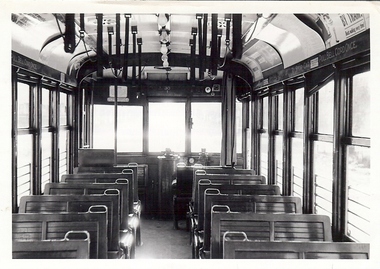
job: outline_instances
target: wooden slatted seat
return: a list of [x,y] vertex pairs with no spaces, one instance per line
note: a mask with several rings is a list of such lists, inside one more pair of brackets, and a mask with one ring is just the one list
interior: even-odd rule
[[254,185],[259,184],[265,184],[266,182],[265,177],[258,175],[253,175],[245,173],[249,170],[239,170],[244,172],[243,174],[208,174],[203,170],[197,170],[195,174],[193,182],[192,199],[189,205],[189,214],[191,221],[191,232],[196,228],[196,220],[199,213],[198,211],[199,195],[198,187],[201,180],[208,180],[216,184],[234,185],[243,184],[250,184]]
[[192,193],[192,200],[195,204],[194,205],[194,210],[198,206],[196,205],[198,198],[198,185],[199,181],[203,179],[207,179],[212,181],[212,183],[229,184],[266,184],[266,180],[264,176],[260,175],[254,175],[244,172],[248,170],[236,170],[239,171],[243,171],[242,173],[230,174],[224,173],[226,174],[214,174],[206,173],[205,170],[196,170],[194,176],[193,183],[192,188],[193,186]]
[[115,183],[78,183],[74,184],[62,183],[49,183],[45,184],[44,193],[46,195],[84,195],[99,194],[103,194],[105,190],[110,189],[118,189],[120,193],[120,230],[129,229],[128,223],[129,211],[129,206],[128,193],[129,191],[128,180],[124,179],[117,179]]
[[95,195],[34,195],[21,197],[20,204],[19,213],[46,213],[69,212],[87,212],[90,207],[94,205],[103,205],[107,207],[108,211],[108,227],[107,231],[108,241],[108,258],[121,258],[125,252],[127,258],[129,258],[131,254],[132,242],[127,241],[128,235],[128,231],[120,232],[119,194],[119,190],[106,190],[104,195],[93,194]]
[[[31,213],[16,213],[12,214],[12,238],[13,242],[26,241],[57,240],[70,237],[67,233],[74,234],[70,231],[86,231],[89,235],[90,248],[89,257],[92,259],[107,259],[107,208],[104,206],[91,206],[88,212],[80,213]],[[20,248],[15,248],[17,249],[22,250],[20,243]]]
[[212,259],[217,258],[222,258],[223,252],[223,236],[225,232],[244,232],[249,240],[270,241],[332,241],[330,220],[327,216],[319,215],[295,214],[267,214],[245,213],[237,213],[226,210],[226,207],[222,208],[214,206],[211,213],[211,243],[210,247]]
[[[195,174],[194,184],[198,184],[194,189],[193,185],[192,196],[192,200],[189,204],[189,212],[190,234],[190,241],[193,247],[193,257],[197,257],[197,242],[194,242],[194,236],[196,236],[197,230],[200,230],[204,228],[198,228],[198,224],[203,225],[203,218],[200,214],[199,208],[202,208],[201,212],[203,213],[203,195],[205,188],[213,184],[222,185],[254,185],[269,186],[265,184],[266,180],[265,177],[258,175],[253,175],[245,173],[248,170],[237,170],[244,172],[241,174],[208,174],[203,170],[198,170]],[[278,194],[279,190],[278,187],[274,187],[257,187],[255,193],[259,194],[259,190],[262,190],[262,194]],[[240,187],[220,187],[226,189],[226,191],[234,193],[242,193],[244,191],[241,187],[239,191],[238,188]],[[229,188],[235,189],[235,190],[228,191]],[[248,187],[247,190],[252,190],[252,188]]]
[[137,171],[137,166],[128,166],[129,168],[124,169],[122,173],[88,173],[70,174],[62,175],[61,182],[70,183],[117,183],[117,181],[124,179],[128,180],[129,184],[129,195],[128,193],[129,201],[129,214],[133,213],[137,220],[133,222],[136,235],[136,245],[141,245],[141,232],[139,222],[140,224],[141,210],[141,203],[138,198],[138,192],[137,175],[135,178],[135,169]]
[[369,244],[365,243],[343,242],[272,242],[254,241],[248,239],[246,233],[238,233],[240,234],[226,232],[224,235],[223,240],[223,258],[226,259],[369,259]]
[[[226,211],[243,212],[266,213],[302,213],[301,201],[299,197],[285,197],[277,195],[255,195],[255,188],[260,188],[255,186],[263,186],[261,185],[253,185],[246,188],[245,193],[251,192],[253,194],[242,194],[244,195],[230,193],[226,194],[222,194],[219,189],[211,188],[205,190],[202,210],[203,214],[199,214],[199,224],[197,229],[194,233],[194,247],[195,255],[202,248],[201,252],[204,254],[210,252],[211,220],[211,210],[214,205],[221,205],[217,209]],[[271,192],[270,188],[263,188]],[[278,186],[271,185],[271,187],[277,187]],[[258,193],[263,194],[261,190]]]
[[90,257],[89,252],[89,243],[90,245],[89,234],[86,232],[80,232],[84,235],[82,239],[69,239],[70,233],[69,231],[62,240],[51,240],[29,241],[12,241],[12,258],[15,259],[87,259]]
[[203,226],[199,225],[202,229],[201,235],[204,242],[202,251],[206,252],[210,251],[211,223],[211,212],[213,207],[216,206],[214,210],[238,212],[267,213],[273,214],[274,213],[285,213],[289,214],[294,213],[302,213],[301,199],[298,197],[263,195],[254,195],[256,194],[248,195],[223,194],[217,189],[206,189],[204,197],[204,203],[203,214],[198,215],[202,217]]

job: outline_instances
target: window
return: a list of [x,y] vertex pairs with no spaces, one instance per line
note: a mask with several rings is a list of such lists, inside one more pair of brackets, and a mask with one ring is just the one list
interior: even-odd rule
[[269,139],[268,132],[268,97],[266,97],[262,99],[262,110],[261,108],[262,113],[261,118],[262,116],[262,123],[260,137],[260,174],[266,177],[267,179],[268,175],[268,149],[269,151],[268,144]]
[[98,149],[114,149],[114,105],[94,105],[93,128],[93,148]]
[[293,107],[294,135],[291,139],[292,173],[293,189],[293,195],[298,197],[303,198],[303,155],[304,151],[303,146],[303,124],[304,116],[303,118],[304,98],[304,88],[299,88],[294,91],[292,95],[293,99],[292,101],[294,105]]
[[333,152],[333,148],[332,143],[321,142],[316,140],[314,143],[314,156],[313,158],[314,170],[315,198],[314,213],[321,214],[329,216],[331,221],[332,215],[332,176],[333,158],[332,160]]
[[236,115],[235,119],[236,129],[236,153],[242,153],[242,112],[242,103],[238,101],[236,101]]
[[330,81],[315,94],[313,100],[317,100],[318,113],[317,118],[318,123],[316,141],[313,142],[313,167],[314,174],[313,176],[315,188],[314,213],[328,215],[332,220],[332,194],[333,172],[333,137],[334,101],[334,81]]
[[334,110],[334,83],[335,82],[331,81],[321,89],[318,92],[318,133],[328,134],[332,134],[333,132],[333,122],[334,116],[333,118]]
[[118,117],[117,128],[117,148],[118,152],[143,152],[143,106],[118,106],[118,112],[117,119]]
[[352,98],[349,113],[349,117],[351,120],[351,128],[348,135],[352,134],[351,138],[356,137],[356,139],[346,145],[346,169],[347,191],[347,213],[346,235],[355,241],[366,242],[370,242],[370,218],[371,214],[369,205],[370,201],[370,172],[371,166],[369,142],[370,138],[370,95],[369,78],[370,72],[356,74],[352,78],[352,89],[348,89],[351,93]]
[[165,151],[166,148],[170,148],[174,152],[185,152],[185,103],[165,102],[159,103],[149,103],[149,152],[160,152]]
[[30,124],[30,94],[31,90],[29,85],[24,83],[17,83],[17,87],[18,107],[18,128],[28,128]]
[[211,152],[220,153],[221,149],[222,130],[221,123],[221,103],[217,102],[210,103],[194,102],[191,105],[192,120],[191,139],[191,152],[201,152],[201,148],[205,148],[207,152]]
[[30,195],[31,193],[32,168],[33,158],[33,135],[29,134],[25,135],[19,135],[17,143],[18,154],[17,159],[17,188],[18,204],[21,196]]
[[274,103],[276,109],[275,120],[276,125],[275,128],[275,163],[275,184],[279,186],[282,192],[283,178],[283,130],[283,94],[280,94],[273,97]]
[[61,130],[59,134],[59,177],[60,179],[62,175],[67,173],[68,157],[68,147],[69,135],[69,131],[65,130]]
[[33,136],[28,130],[31,126],[30,127],[31,105],[31,89],[30,85],[23,83],[18,82],[17,85],[18,109],[17,113],[18,113],[17,125],[19,133],[17,137],[17,165],[17,186],[17,190],[18,204],[21,196],[30,195],[32,192],[31,187],[32,181],[33,149]]
[[67,103],[68,95],[65,93],[61,92],[60,95],[60,125],[63,126],[67,125],[68,123],[67,119],[68,117],[68,108]]

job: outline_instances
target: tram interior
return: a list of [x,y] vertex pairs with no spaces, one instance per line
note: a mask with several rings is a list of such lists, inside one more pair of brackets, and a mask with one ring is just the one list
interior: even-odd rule
[[[12,85],[14,112],[12,125],[12,210],[14,215],[39,213],[28,213],[28,205],[22,207],[23,196],[55,196],[44,192],[48,184],[72,184],[63,177],[77,179],[88,173],[82,184],[111,184],[104,175],[127,178],[129,207],[127,224],[120,218],[120,248],[110,252],[111,238],[108,230],[108,256],[142,259],[156,259],[233,258],[369,258],[369,207],[370,147],[369,122],[357,120],[369,113],[368,107],[354,104],[369,102],[366,76],[357,80],[351,77],[357,74],[369,74],[370,40],[369,14],[337,13],[293,14],[288,13],[232,14],[167,14],[126,14],[94,14],[11,13]],[[284,215],[280,221],[287,223],[290,213],[301,219],[296,222],[323,227],[299,239],[285,239],[286,243],[277,244],[274,220],[270,220],[273,229],[258,232],[253,229],[216,236],[215,219],[228,226],[228,220],[233,211],[246,210],[242,215],[252,215],[252,219],[239,221],[260,222],[261,215]],[[197,170],[207,171],[200,178],[214,190],[199,194],[200,201],[205,204],[225,188],[226,196],[251,195],[250,205],[246,200],[239,209],[234,203],[223,209],[215,202],[210,213],[204,215],[204,223],[197,223],[204,208],[194,206],[196,193],[201,187],[196,186]],[[266,203],[256,189],[250,194],[252,180],[262,180],[261,185],[279,186],[277,196],[283,197],[290,204],[272,210],[275,214],[255,214]],[[268,245],[254,246],[255,233],[262,235],[267,232],[271,234]],[[251,252],[234,250],[234,243],[252,242]],[[343,98],[354,99],[349,106],[358,109],[343,116],[346,105]],[[280,248],[294,248],[298,256],[286,253]],[[315,215],[327,215],[329,223],[324,220],[313,220]],[[318,254],[311,255],[301,249],[309,247]],[[330,241],[315,243],[301,245],[299,241]],[[237,188],[220,187],[224,181]],[[353,89],[358,80],[360,95]],[[268,254],[270,249],[277,249],[273,257]],[[343,188],[349,185],[349,198]],[[287,196],[296,201],[291,206]],[[118,195],[123,191],[115,185]],[[56,200],[44,200],[46,205]],[[347,86],[349,94],[342,95]],[[203,236],[211,233],[211,239]]]

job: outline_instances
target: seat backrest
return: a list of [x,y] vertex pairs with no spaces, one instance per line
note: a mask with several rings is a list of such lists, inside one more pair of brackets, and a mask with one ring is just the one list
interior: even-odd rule
[[33,195],[21,197],[20,202],[19,213],[50,213],[73,212],[87,212],[91,206],[98,205],[103,205],[107,207],[108,217],[107,219],[108,223],[107,229],[108,243],[108,251],[119,251],[119,236],[120,224],[119,217],[120,219],[119,206],[119,194],[118,190],[108,190],[102,195],[93,194],[95,195]]
[[199,199],[198,195],[199,195],[198,187],[199,185],[199,181],[204,180],[209,180],[213,183],[218,184],[230,185],[245,184],[265,184],[266,181],[264,176],[258,175],[253,175],[245,173],[251,170],[240,170],[245,172],[242,174],[236,173],[238,174],[208,174],[201,170],[196,172],[194,177],[193,184],[192,197],[195,213],[200,213],[197,212]]
[[138,194],[138,164],[132,164],[131,165],[108,167],[81,167],[77,174],[69,174],[61,176],[61,182],[67,182],[66,178],[72,178],[70,179],[77,178],[95,178],[97,183],[106,183],[101,180],[111,178],[115,179],[120,178],[125,178],[129,180],[130,188],[131,193],[133,193],[133,201],[139,201]]
[[62,240],[54,240],[32,241],[16,241],[12,242],[12,258],[15,259],[89,259],[89,240],[72,240],[64,239]]
[[81,195],[102,194],[108,189],[115,189],[119,190],[120,194],[120,224],[120,229],[128,229],[129,202],[128,198],[129,190],[128,180],[124,179],[117,179],[115,183],[78,183],[74,184],[64,183],[49,183],[45,184],[44,195]]
[[67,233],[71,231],[87,231],[89,235],[90,247],[90,258],[95,259],[102,259],[107,258],[107,208],[103,206],[95,206],[90,208],[88,212],[80,213],[35,213],[31,214],[25,213],[16,213],[12,214],[12,239],[14,242],[23,241],[57,240],[64,238]]
[[222,258],[223,250],[223,234],[228,231],[244,232],[249,240],[274,241],[332,241],[330,218],[324,215],[292,214],[266,214],[226,212],[213,211],[218,207],[214,206],[211,213],[211,258]]
[[282,213],[291,214],[298,213],[298,214],[302,213],[301,199],[298,197],[263,195],[247,195],[225,194],[221,194],[219,190],[215,189],[207,189],[205,192],[205,201],[203,214],[204,240],[204,248],[206,251],[210,249],[211,225],[211,218],[212,210],[222,212],[248,212],[264,214]]
[[243,238],[238,238],[235,233],[230,233],[226,232],[224,236],[223,241],[223,258],[226,259],[369,259],[369,244],[365,243],[343,242],[261,242],[253,241],[246,238],[242,235]]
[[124,174],[118,173],[110,173],[106,174],[92,173],[70,174],[62,175],[61,180],[62,183],[78,184],[89,183],[116,183],[121,180],[128,180],[129,187],[129,191],[128,195],[129,199],[128,203],[129,205],[129,212],[133,212],[133,204],[135,201],[134,196],[135,198],[135,192],[134,190],[135,186],[132,186],[134,178],[133,172],[129,171]]
[[[203,220],[202,215],[204,211],[204,207],[205,191],[207,189],[214,189],[219,190],[219,193],[228,194],[240,194],[263,195],[280,195],[280,190],[279,186],[275,185],[255,184],[238,184],[234,185],[218,183],[214,184],[211,180],[205,179],[201,179],[198,183],[198,194],[197,196],[198,202],[193,204],[198,206],[196,210],[194,211],[198,213],[199,218],[198,219],[200,224]],[[213,192],[209,192],[210,194]]]

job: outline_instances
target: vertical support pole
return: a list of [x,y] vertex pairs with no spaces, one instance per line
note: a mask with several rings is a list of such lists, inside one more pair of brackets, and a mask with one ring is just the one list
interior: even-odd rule
[[223,78],[222,95],[222,138],[221,161],[221,166],[233,166],[237,163],[236,152],[236,132],[235,119],[236,107],[234,82],[234,78],[232,74],[227,74],[225,73]]
[[52,90],[52,101],[53,108],[52,110],[53,114],[52,118],[53,122],[52,127],[53,125],[53,144],[52,149],[53,147],[52,158],[52,182],[56,182],[55,183],[59,182],[59,144],[60,122],[59,112],[60,104],[60,88],[58,84],[53,92]]
[[251,95],[252,102],[251,113],[252,120],[251,125],[252,123],[251,130],[251,166],[252,168],[255,172],[255,174],[259,174],[261,173],[260,168],[260,135],[258,130],[259,128],[259,107],[261,106],[261,102],[259,98],[255,95]]
[[349,98],[346,98],[346,92],[347,86],[352,86],[346,84],[343,78],[340,77],[338,72],[335,69],[334,94],[334,126],[333,135],[334,139],[333,144],[333,165],[332,208],[332,231],[333,241],[342,241],[345,230],[347,199],[347,182],[345,173],[346,169],[344,159],[346,149],[342,142],[341,138],[346,136],[345,124],[347,120],[345,111],[347,111],[345,101]]
[[292,166],[291,143],[292,137],[291,139],[290,132],[293,131],[292,125],[293,119],[292,115],[295,115],[291,111],[291,104],[292,96],[295,92],[290,92],[286,84],[285,83],[283,94],[283,148],[282,146],[283,152],[283,171],[282,175],[283,179],[283,195],[289,196],[293,195],[293,187]]
[[304,108],[304,130],[303,135],[304,146],[303,168],[304,166],[303,177],[303,214],[309,214],[313,213],[314,197],[315,190],[313,186],[314,186],[313,168],[313,141],[309,138],[313,132],[313,102],[314,97],[308,93],[308,87],[310,78],[307,74],[305,77]]
[[42,97],[42,82],[40,77],[38,81],[32,92],[33,119],[33,123],[32,127],[34,131],[33,140],[33,151],[32,186],[32,195],[41,195],[41,157],[42,153],[41,142],[41,136],[42,128],[41,130],[42,113],[41,109]]
[[276,151],[275,142],[275,137],[274,133],[275,125],[275,112],[274,114],[275,108],[275,96],[274,96],[270,93],[268,97],[268,151],[268,184],[276,184],[276,169],[275,149]]
[[18,213],[18,199],[17,201],[18,192],[17,188],[18,184],[18,180],[17,165],[18,167],[17,157],[18,149],[17,151],[18,139],[18,99],[17,76],[17,70],[14,66],[12,69],[12,213]]

